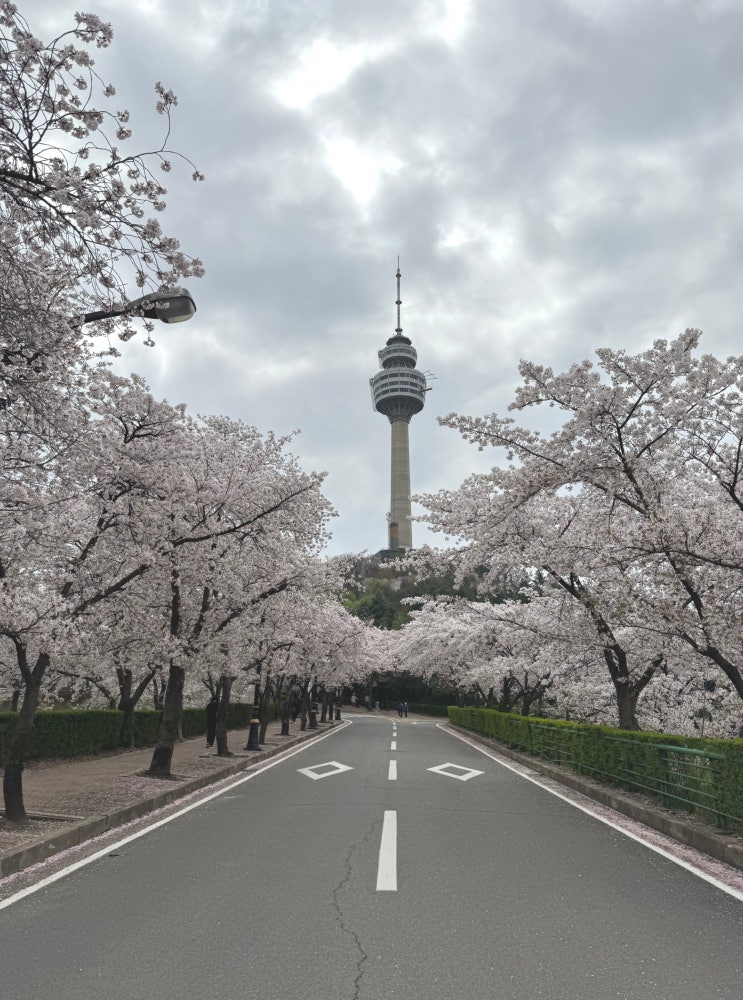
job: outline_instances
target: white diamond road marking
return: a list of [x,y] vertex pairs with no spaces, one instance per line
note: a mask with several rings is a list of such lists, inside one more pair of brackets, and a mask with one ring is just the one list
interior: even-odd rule
[[[476,776],[484,774],[484,772],[479,770],[468,768],[451,763],[448,763],[429,768],[427,770],[449,777],[455,778],[459,780],[466,781]],[[458,771],[462,773],[452,773]]]
[[298,772],[303,774],[314,780],[318,780],[325,777],[339,774],[343,772],[352,770],[353,768],[335,761],[331,761],[323,764],[319,764],[311,767],[298,769]]

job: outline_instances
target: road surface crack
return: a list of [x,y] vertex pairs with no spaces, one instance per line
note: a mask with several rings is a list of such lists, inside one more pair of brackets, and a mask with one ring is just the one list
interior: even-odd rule
[[356,850],[366,844],[375,832],[379,824],[375,823],[363,838],[351,846],[344,860],[344,874],[340,882],[333,892],[332,897],[337,916],[336,918],[342,932],[351,938],[358,954],[356,964],[356,975],[353,981],[353,994],[350,1000],[359,1000],[361,993],[361,987],[364,970],[364,965],[368,959],[368,953],[366,952],[359,936],[346,922],[341,901],[341,896],[347,889],[352,873],[352,858]]

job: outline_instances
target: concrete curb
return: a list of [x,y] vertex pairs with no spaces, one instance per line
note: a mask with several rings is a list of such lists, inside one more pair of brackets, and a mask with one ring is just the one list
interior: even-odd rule
[[743,870],[743,844],[727,839],[724,833],[717,833],[711,828],[707,830],[688,821],[678,814],[656,810],[630,796],[576,774],[566,769],[512,749],[504,745],[465,728],[445,723],[452,729],[543,775],[627,816],[687,846],[738,869]]
[[[155,795],[102,816],[90,817],[58,830],[48,837],[43,837],[24,846],[0,856],[0,878],[19,872],[66,850],[79,845],[186,797],[193,793],[230,777],[301,743],[309,742],[330,731],[338,724],[334,722],[323,725],[323,729],[289,739],[284,743],[254,753],[249,757],[240,756],[211,773],[180,782],[169,783],[170,787]],[[51,818],[40,814],[36,817],[29,814],[29,818]]]

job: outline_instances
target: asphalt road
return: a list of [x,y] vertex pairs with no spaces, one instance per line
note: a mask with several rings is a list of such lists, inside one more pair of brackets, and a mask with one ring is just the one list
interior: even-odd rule
[[0,980],[3,997],[39,1000],[373,1000],[486,1000],[712,1000],[739,1000],[743,994],[743,903],[520,777],[429,722],[398,721],[396,736],[389,718],[366,716],[239,782],[219,796],[0,911]]

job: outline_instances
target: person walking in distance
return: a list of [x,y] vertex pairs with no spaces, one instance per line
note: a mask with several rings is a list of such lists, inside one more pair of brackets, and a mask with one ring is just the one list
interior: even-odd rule
[[206,744],[207,748],[211,748],[214,743],[216,733],[216,729],[218,705],[217,695],[213,695],[206,708],[207,731],[206,736]]

